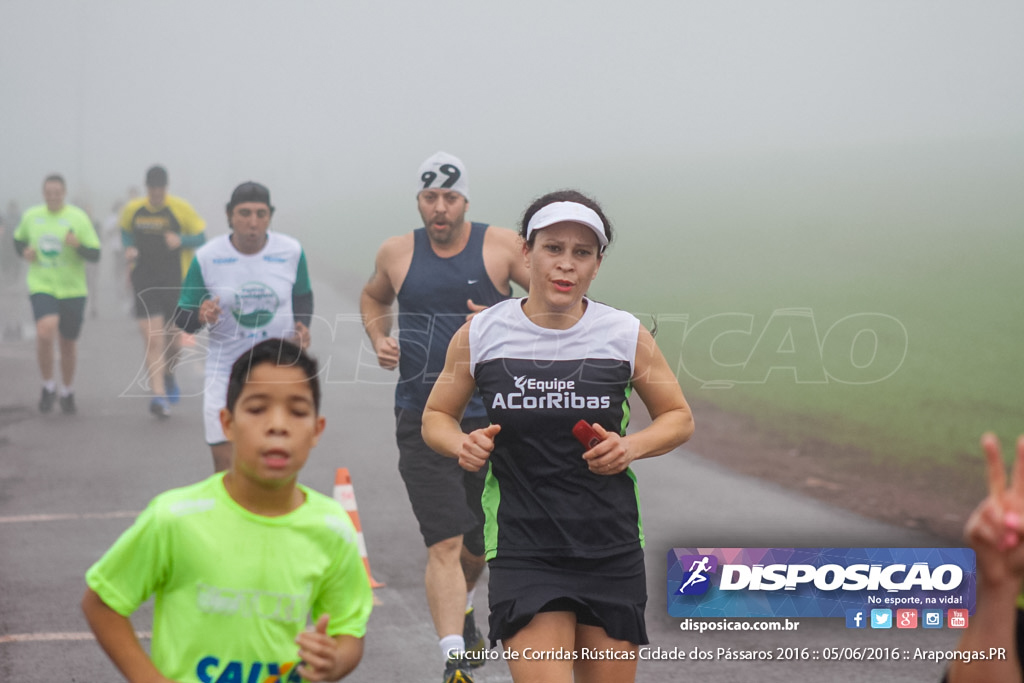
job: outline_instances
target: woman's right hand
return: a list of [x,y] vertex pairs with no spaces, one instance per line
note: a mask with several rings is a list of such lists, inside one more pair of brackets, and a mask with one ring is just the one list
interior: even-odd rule
[[492,424],[485,428],[476,430],[465,435],[458,454],[458,461],[460,466],[467,471],[474,472],[478,471],[485,466],[494,448],[494,438],[500,431],[501,427],[497,424]]

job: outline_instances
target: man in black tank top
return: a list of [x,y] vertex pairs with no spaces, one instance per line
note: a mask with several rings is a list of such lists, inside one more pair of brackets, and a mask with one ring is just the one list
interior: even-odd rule
[[[482,658],[465,659],[460,653],[486,647],[476,627],[472,609],[472,591],[485,564],[483,556],[483,514],[480,502],[484,473],[467,473],[453,460],[432,452],[420,436],[422,408],[442,367],[450,339],[472,314],[511,295],[511,281],[526,289],[529,279],[518,234],[510,230],[467,221],[468,187],[464,164],[453,156],[440,151],[421,164],[417,182],[417,205],[424,227],[385,241],[377,253],[374,272],[362,293],[360,306],[364,325],[382,368],[399,370],[395,406],[399,467],[428,552],[426,579],[427,597],[446,667],[444,682],[472,681],[467,668],[484,663]],[[462,427],[467,433],[488,423],[479,398],[467,408]],[[392,334],[396,299],[398,326],[397,339]]]

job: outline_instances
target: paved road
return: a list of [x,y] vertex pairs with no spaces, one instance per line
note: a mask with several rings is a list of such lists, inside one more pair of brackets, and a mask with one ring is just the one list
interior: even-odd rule
[[[201,428],[201,341],[179,372],[186,396],[170,421],[158,422],[147,413],[147,401],[135,383],[143,350],[135,325],[111,293],[109,278],[104,279],[99,317],[86,323],[80,348],[81,368],[76,384],[80,413],[72,417],[37,414],[38,383],[33,342],[11,332],[22,322],[30,330],[28,303],[19,292],[0,292],[0,328],[9,330],[0,346],[0,679],[30,683],[119,681],[113,667],[90,638],[78,608],[85,572],[155,493],[202,478],[212,471]],[[371,619],[365,657],[352,681],[439,681],[441,665],[423,594],[422,571],[426,557],[397,469],[390,408],[394,377],[376,368],[358,322],[355,291],[338,292],[318,281],[314,350],[327,368],[324,406],[328,430],[303,474],[303,483],[330,494],[336,467],[351,470],[374,576],[388,585],[376,591],[379,603]],[[695,635],[679,631],[679,619],[668,618],[665,607],[666,552],[673,546],[927,546],[941,543],[924,535],[872,522],[767,484],[727,472],[682,449],[637,465],[648,535],[649,627],[653,646],[684,649],[854,646],[951,648],[956,639],[951,631],[848,631],[841,620],[804,620],[798,633]],[[693,662],[642,662],[637,681],[799,681],[937,681],[941,665],[909,661],[842,664],[806,661],[759,664],[722,660]],[[499,660],[488,664],[476,678],[481,683],[509,681],[508,668]],[[148,631],[149,608],[137,614],[136,629]],[[486,591],[480,590],[476,602],[486,612]]]

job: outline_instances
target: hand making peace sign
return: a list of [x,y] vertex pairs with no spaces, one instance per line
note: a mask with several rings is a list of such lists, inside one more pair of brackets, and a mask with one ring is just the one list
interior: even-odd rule
[[977,554],[979,581],[984,584],[1007,587],[1013,585],[1018,588],[1024,577],[1024,544],[1022,540],[1022,519],[1024,515],[1024,435],[1017,440],[1017,456],[1008,485],[999,439],[993,433],[985,433],[981,439],[981,445],[987,461],[988,497],[982,501],[970,516],[965,527],[965,538]]

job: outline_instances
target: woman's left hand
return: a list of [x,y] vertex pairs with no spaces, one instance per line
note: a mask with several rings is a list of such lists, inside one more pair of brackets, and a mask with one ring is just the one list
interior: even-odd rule
[[630,453],[627,442],[618,434],[605,430],[600,424],[594,423],[592,426],[601,440],[595,447],[583,453],[583,457],[587,462],[590,471],[599,475],[615,475],[626,470],[634,458]]

